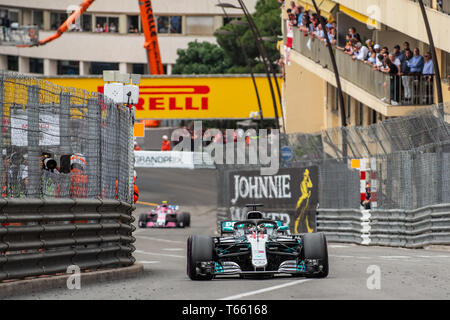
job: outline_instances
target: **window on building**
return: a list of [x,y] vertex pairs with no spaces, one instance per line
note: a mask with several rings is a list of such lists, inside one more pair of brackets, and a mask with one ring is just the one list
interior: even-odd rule
[[72,61],[60,60],[58,61],[57,62],[57,74],[60,75],[79,75],[80,72],[79,63],[78,61]]
[[156,20],[157,20],[157,27],[158,33],[165,34],[169,33],[172,34],[181,34],[182,32],[182,17],[180,16],[158,16]]
[[214,32],[214,17],[189,16],[187,17],[186,18],[186,34],[191,35],[212,35]]
[[445,67],[443,69],[443,74],[444,72],[443,79],[447,79],[448,83],[450,83],[450,53],[446,52],[443,52],[444,60],[443,62]]
[[29,61],[29,71],[30,73],[43,74],[44,72],[44,70],[43,59],[34,58],[30,58]]
[[96,32],[111,32],[113,33],[118,32],[119,17],[98,16],[96,18]]
[[127,16],[127,27],[128,33],[139,33],[139,29],[138,29],[140,25],[139,16],[137,15],[131,15]]
[[50,22],[51,30],[57,30],[62,23],[67,20],[68,16],[69,15],[65,12],[51,12],[50,17]]
[[81,25],[82,31],[89,32],[93,31],[92,30],[92,15],[90,14],[84,14],[80,17],[81,21]]
[[103,70],[119,70],[119,63],[99,62],[91,62],[90,65],[90,74],[97,75],[103,74]]
[[132,64],[132,73],[135,74],[149,74],[148,69],[148,65],[146,64]]
[[19,10],[9,9],[8,10],[8,16],[11,24],[12,23],[20,23],[19,20]]
[[36,26],[40,29],[43,29],[44,25],[43,16],[43,11],[41,10],[33,10],[32,13],[32,24]]
[[18,60],[19,60],[18,56],[14,56],[8,55],[7,58],[7,67],[9,71],[19,71],[19,67]]

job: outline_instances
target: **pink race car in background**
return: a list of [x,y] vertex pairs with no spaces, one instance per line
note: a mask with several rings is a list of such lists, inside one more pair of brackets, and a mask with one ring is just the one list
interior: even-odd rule
[[141,214],[138,221],[138,226],[141,228],[182,228],[190,226],[190,214],[186,212],[180,212],[178,206],[172,205],[168,205],[165,201],[163,203],[150,211],[146,213]]

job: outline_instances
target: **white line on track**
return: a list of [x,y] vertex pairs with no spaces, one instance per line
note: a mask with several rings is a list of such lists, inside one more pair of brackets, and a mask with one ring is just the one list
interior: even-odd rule
[[312,280],[310,279],[301,279],[303,280],[299,280],[283,284],[270,287],[253,291],[248,292],[223,298],[217,300],[236,300],[241,298],[259,294],[271,291],[276,290],[287,287],[292,286],[306,282]]
[[345,258],[355,258],[355,256],[345,255],[331,255],[330,253],[329,257]]
[[160,261],[137,261],[137,263],[146,264],[151,264],[160,263]]
[[185,256],[177,255],[167,254],[157,253],[141,251],[142,250],[136,250],[135,253],[147,255],[160,256],[170,257],[177,258],[181,258],[185,259],[186,258]]
[[328,245],[328,248],[348,248],[351,246],[343,245]]
[[145,236],[138,235],[140,236],[136,236],[136,238],[139,238],[149,240],[162,242],[173,243],[181,243],[185,244],[187,242],[183,241],[180,241],[172,240],[157,238]]
[[408,256],[379,256],[380,258],[391,259],[408,259],[412,257]]
[[181,248],[164,248],[160,250],[171,251],[182,251],[185,249]]

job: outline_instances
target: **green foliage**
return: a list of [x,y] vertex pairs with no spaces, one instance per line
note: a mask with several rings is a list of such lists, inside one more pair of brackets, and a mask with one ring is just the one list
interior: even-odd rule
[[[226,30],[230,34],[216,34],[217,42],[219,46],[205,42],[201,43],[195,42],[189,43],[188,50],[178,50],[178,58],[173,69],[173,74],[211,74],[234,73],[249,73],[249,68],[242,50],[241,44],[245,49],[249,58],[249,62],[252,66],[255,73],[265,73],[264,65],[261,61],[253,33],[248,25],[235,25],[227,24],[218,30]],[[262,37],[269,37],[273,38],[273,42],[265,41],[264,43],[269,59],[277,69],[276,61],[279,59],[279,53],[276,47],[277,35],[281,35],[281,19],[280,4],[274,0],[258,0],[255,8],[255,12],[252,17]],[[241,21],[247,21],[244,16]]]
[[231,65],[228,59],[225,57],[223,49],[216,45],[208,42],[190,42],[187,49],[178,49],[178,58],[172,70],[173,74],[222,74],[226,72]]

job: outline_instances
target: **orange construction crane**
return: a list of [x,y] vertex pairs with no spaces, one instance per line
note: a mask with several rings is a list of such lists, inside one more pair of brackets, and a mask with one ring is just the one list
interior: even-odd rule
[[[144,48],[147,50],[147,54],[150,73],[156,75],[164,74],[163,66],[161,59],[159,46],[155,21],[153,13],[152,4],[150,0],[138,0],[140,9],[141,17],[145,38]],[[56,33],[40,41],[34,45],[18,45],[18,47],[28,47],[44,45],[58,38],[70,28],[74,23],[91,5],[96,0],[85,0],[68,18],[58,29]]]

